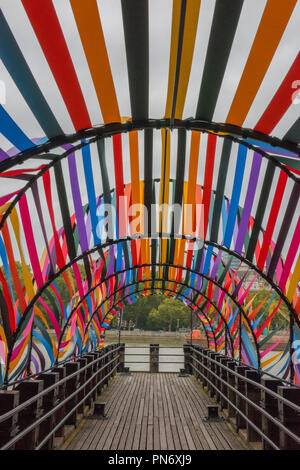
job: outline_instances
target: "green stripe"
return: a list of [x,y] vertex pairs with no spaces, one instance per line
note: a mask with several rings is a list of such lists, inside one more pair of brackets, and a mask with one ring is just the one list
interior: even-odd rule
[[128,73],[132,118],[134,120],[148,119],[149,83],[149,37],[148,14],[148,0],[121,0],[124,30]]
[[224,193],[227,175],[230,156],[232,145],[232,141],[225,138],[223,144],[217,184],[212,221],[211,234],[211,241],[216,242],[218,241],[218,236],[223,197]]
[[54,166],[54,170],[57,189],[59,202],[62,216],[65,233],[69,256],[72,261],[76,256],[76,252],[74,240],[73,235],[73,230],[71,224],[71,219],[65,185],[61,163],[59,160]]
[[243,0],[233,0],[227,1],[221,0],[217,0],[215,7],[210,35],[205,63],[196,113],[196,119],[211,121],[212,119],[222,82],[237,27],[241,11],[243,4]]

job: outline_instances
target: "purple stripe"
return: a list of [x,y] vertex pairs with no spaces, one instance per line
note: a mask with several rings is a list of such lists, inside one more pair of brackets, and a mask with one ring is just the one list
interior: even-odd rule
[[236,242],[235,247],[235,251],[240,254],[241,254],[247,230],[254,198],[257,185],[262,160],[262,156],[255,152],[253,156],[253,160],[246,198],[243,211]]
[[1,162],[7,159],[8,157],[9,159],[9,155],[1,148],[0,149],[0,162]]
[[[79,184],[77,170],[75,157],[75,153],[71,153],[68,157],[68,162],[72,193],[77,222],[77,226],[78,230],[80,244],[82,252],[88,251],[88,244],[85,223]],[[62,147],[67,150],[73,147],[70,145],[66,145]]]
[[211,278],[214,279],[217,273],[218,268],[221,260],[222,254],[222,250],[219,250],[218,254],[215,260],[215,262],[211,271]]

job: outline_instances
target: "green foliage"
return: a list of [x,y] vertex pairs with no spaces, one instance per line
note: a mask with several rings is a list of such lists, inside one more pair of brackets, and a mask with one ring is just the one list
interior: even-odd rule
[[[185,306],[181,301],[161,295],[150,295],[139,299],[134,303],[125,306],[123,310],[123,325],[126,321],[127,328],[130,321],[136,328],[144,330],[154,330],[176,331],[178,327],[181,328],[189,328],[191,321],[191,312],[190,308]],[[119,328],[119,319],[115,318],[112,323],[111,328]]]

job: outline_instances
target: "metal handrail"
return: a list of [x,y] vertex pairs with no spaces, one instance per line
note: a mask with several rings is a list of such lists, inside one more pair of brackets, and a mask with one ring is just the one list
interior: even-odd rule
[[63,424],[87,399],[108,377],[112,375],[119,365],[120,354],[115,355],[115,354],[120,348],[120,344],[119,346],[98,357],[90,363],[52,385],[28,400],[24,402],[8,412],[0,416],[0,422],[3,422],[30,405],[40,398],[49,393],[54,389],[58,388],[67,381],[80,374],[86,369],[91,367],[96,363],[109,355],[114,355],[112,359],[95,372],[82,384],[72,393],[57,404],[49,411],[22,430],[15,436],[3,445],[0,450],[7,450],[43,422],[52,416],[69,401],[85,389],[87,385],[91,382],[98,376],[100,372],[106,369],[117,361],[117,362],[107,374],[99,380],[89,392],[85,394],[84,398],[74,405],[72,408],[59,422],[43,439],[37,446],[36,450],[40,449],[55,433]]
[[[300,437],[295,434],[287,428],[277,419],[272,416],[263,408],[251,400],[214,372],[212,370],[189,353],[187,355],[195,361],[219,381],[226,385],[226,387],[232,390],[246,402],[252,406],[280,429],[288,435],[300,445]],[[196,367],[190,361],[189,365],[200,375],[217,391],[218,395],[224,399],[238,414],[244,418],[247,423],[265,440],[276,450],[280,450],[268,436],[247,417],[225,394],[221,392],[220,388],[216,385]],[[298,412],[300,411],[300,407],[274,392],[261,384],[241,375],[217,361],[204,354],[200,351],[191,347],[190,349],[210,361],[215,363],[217,366],[227,370],[233,375],[236,376],[246,382],[248,382],[256,387],[261,389],[273,396]]]
[[[61,379],[59,381],[43,390],[34,396],[27,400],[8,412],[0,416],[0,423],[10,418],[15,414],[20,412],[32,404],[40,398],[49,393],[53,390],[62,385],[71,379],[101,360],[102,360],[113,352],[119,351],[120,347],[119,345],[117,348],[110,351],[100,356],[80,369]],[[97,374],[107,367],[106,363],[102,368],[97,371]],[[88,352],[92,353],[93,351]]]
[[[54,414],[72,398],[78,394],[85,388],[88,383],[94,379],[96,375],[100,372],[98,371],[92,376],[83,384],[70,395],[41,417],[32,423],[26,428],[19,433],[1,448],[0,450],[5,450],[9,448],[21,439],[32,430]],[[85,396],[80,402],[75,405],[72,409],[59,423],[56,427],[58,430],[62,425],[74,412],[82,403],[86,401],[87,397],[94,392],[94,391],[107,377],[111,375],[113,371],[118,367],[116,365],[113,370],[98,382],[96,386],[90,391]],[[42,447],[51,437],[55,431],[53,429],[44,439],[39,445],[38,447]],[[108,363],[104,366],[108,366],[118,358],[114,358]]]
[[[256,382],[240,374],[217,361],[204,354],[200,351],[193,348],[193,351],[198,353],[209,360],[227,371],[228,371],[233,375],[263,390],[274,397],[281,401],[288,406],[292,408],[299,414],[300,414],[300,406],[297,405],[284,397],[281,396],[275,392],[268,388],[258,382]],[[223,380],[218,376],[217,376],[218,380]],[[213,373],[210,368],[209,370],[211,374],[212,373]],[[277,379],[281,381],[281,379],[277,377]],[[205,367],[204,364],[200,363]],[[229,385],[227,382],[225,384]],[[193,358],[194,359],[197,361],[197,359]]]

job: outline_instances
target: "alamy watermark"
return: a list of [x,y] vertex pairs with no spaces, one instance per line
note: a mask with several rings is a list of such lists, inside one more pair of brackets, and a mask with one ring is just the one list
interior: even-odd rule
[[[118,211],[114,204],[101,204],[97,211],[97,221],[96,233],[99,239],[103,240],[107,239],[138,238],[177,238],[184,238],[191,242],[196,242],[199,248],[203,245],[205,225],[204,208],[203,204],[153,204],[149,208],[142,204],[138,204],[128,205],[128,199],[126,195],[119,197]],[[193,243],[187,243],[187,250],[194,249]]]
[[6,86],[4,81],[2,80],[0,80],[0,105],[2,105],[6,104]]
[[294,80],[291,86],[292,88],[297,90],[293,92],[291,98],[292,104],[294,104],[295,105],[300,103],[300,80]]

